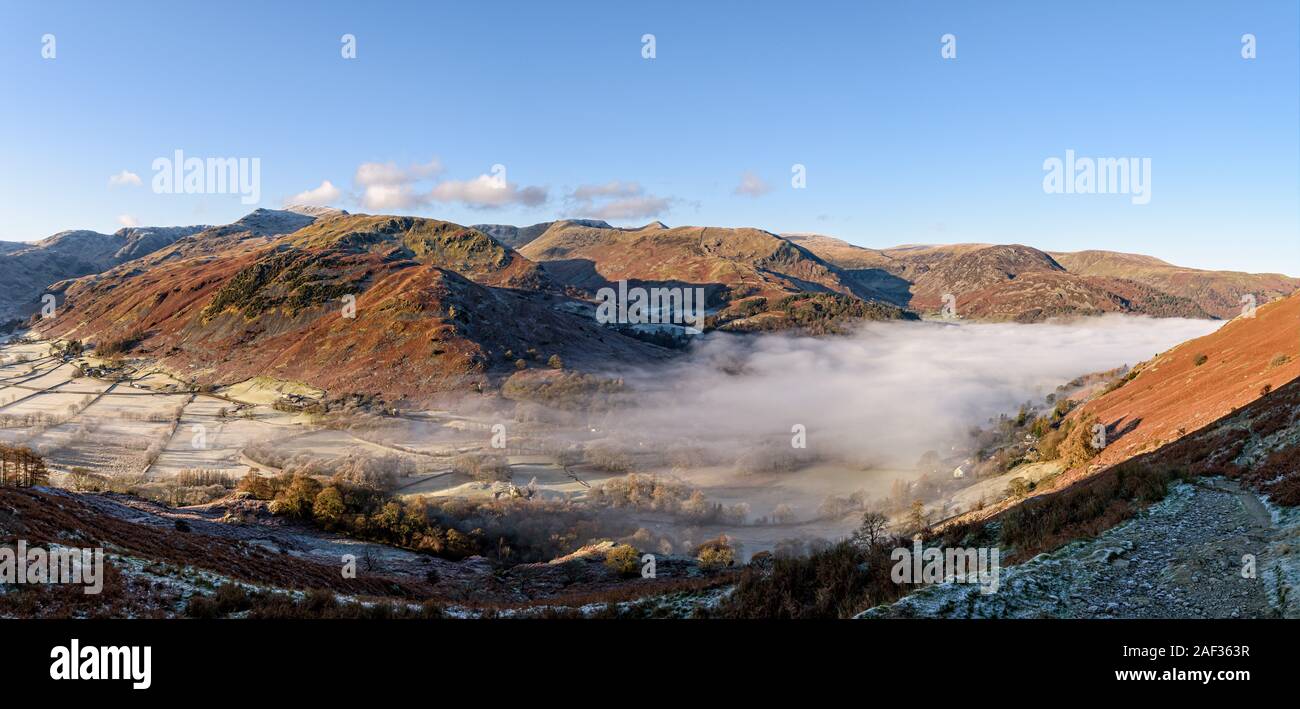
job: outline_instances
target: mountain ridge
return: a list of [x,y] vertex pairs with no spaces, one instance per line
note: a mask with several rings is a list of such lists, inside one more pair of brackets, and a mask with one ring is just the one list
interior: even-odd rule
[[[944,304],[943,295],[955,295],[957,316],[981,319],[1035,321],[1061,315],[1095,315],[1111,311],[1153,315],[1227,319],[1238,315],[1253,297],[1255,305],[1284,297],[1300,289],[1300,279],[1277,274],[1253,274],[1234,271],[1211,271],[1177,266],[1151,256],[1096,250],[1073,252],[1049,252],[1022,245],[981,244],[913,245],[876,249],[856,246],[829,236],[814,234],[790,234],[785,237],[803,245],[827,261],[847,269],[861,279],[895,280],[890,291],[895,303],[925,313],[937,313]],[[1008,250],[1027,250],[1012,256]]]

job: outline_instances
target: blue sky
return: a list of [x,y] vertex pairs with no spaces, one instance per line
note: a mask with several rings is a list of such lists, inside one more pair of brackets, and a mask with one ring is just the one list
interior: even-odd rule
[[[234,195],[154,194],[152,161],[182,148],[189,157],[260,157],[261,206],[273,208],[328,179],[346,210],[430,215],[462,223],[530,223],[568,216],[614,214],[619,225],[649,221],[821,232],[865,246],[972,241],[1024,243],[1050,250],[1100,248],[1152,254],[1186,266],[1300,273],[1300,4],[1293,0],[1048,3],[998,1],[692,2],[164,3],[5,2],[0,7],[0,239],[33,240],[70,227],[114,231],[122,219],[147,224],[227,223],[252,209]],[[1151,158],[1151,202],[1135,206],[1127,195],[1045,194],[1042,162],[1069,149],[1082,156]],[[480,177],[503,164],[509,189],[483,203]],[[1242,34],[1257,35],[1257,59],[1241,58]],[[807,189],[789,185],[793,164],[807,166]],[[939,56],[944,33],[956,35],[957,58]],[[357,59],[340,57],[343,34],[356,36]],[[143,184],[110,186],[109,178],[126,170]],[[41,58],[44,34],[55,35],[56,58]],[[655,35],[655,59],[642,58],[642,36]],[[595,185],[617,195],[578,200]],[[381,170],[357,173],[366,162],[394,166]],[[737,192],[747,173],[758,190]]]

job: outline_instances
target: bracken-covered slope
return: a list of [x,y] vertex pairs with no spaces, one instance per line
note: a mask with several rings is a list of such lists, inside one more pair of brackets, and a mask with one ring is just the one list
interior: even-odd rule
[[543,360],[556,353],[568,365],[592,370],[666,358],[667,350],[621,335],[560,307],[568,300],[531,261],[474,229],[432,219],[342,214],[321,218],[283,236],[265,236],[255,227],[270,216],[256,213],[240,223],[195,236],[149,257],[66,286],[66,302],[56,318],[39,324],[44,335],[103,343],[116,340],[139,341],[131,355],[147,356],[199,383],[230,383],[258,375],[303,381],[337,394],[371,393],[385,400],[419,399],[450,390],[464,391],[489,386],[494,375],[514,372],[517,359]]
[[1107,444],[1088,467],[1108,466],[1150,450],[1211,424],[1300,376],[1300,294],[1259,307],[1254,317],[1238,317],[1211,334],[1181,344],[1136,367],[1129,380],[1118,388],[1092,400],[1072,413],[1073,418],[1093,417],[1107,427]]
[[522,248],[521,253],[540,264],[548,274],[568,287],[590,294],[621,280],[643,286],[691,286],[704,288],[711,310],[718,310],[717,323],[725,329],[745,330],[797,327],[809,320],[799,313],[817,312],[813,319],[846,317],[856,319],[891,319],[905,316],[901,310],[889,304],[889,297],[805,249],[765,230],[746,228],[688,227],[669,228],[658,221],[640,228],[596,227],[584,222],[560,221]]
[[[727,572],[702,574],[691,557],[659,557],[657,579],[627,579],[604,562],[613,542],[592,543],[552,560],[503,566],[478,556],[455,560],[324,531],[313,524],[270,514],[267,503],[239,493],[199,506],[169,507],[122,494],[81,493],[57,489],[0,487],[0,541],[25,540],[31,548],[55,546],[104,549],[103,585],[99,594],[86,594],[79,584],[32,584],[0,594],[0,618],[269,617],[307,618],[440,616],[444,607],[463,617],[496,616],[498,612],[526,617],[548,617],[552,609],[590,606],[720,586],[728,582]],[[340,561],[348,555],[366,559],[354,576],[340,574]],[[369,610],[351,605],[364,600]],[[245,591],[230,594],[236,584]]]
[[1105,251],[1090,250],[1071,253],[1056,253],[1052,254],[1069,272],[1080,275],[1128,279],[1170,294],[1188,298],[1212,316],[1228,319],[1242,312],[1242,296],[1253,296],[1258,303],[1268,302],[1288,295],[1300,287],[1300,279],[1272,273],[1257,274],[1229,271],[1209,271],[1176,266],[1152,257]]
[[[946,525],[977,523],[1005,514],[1022,514],[1055,542],[1038,547],[1046,550],[1080,533],[1093,534],[1124,517],[1104,511],[1113,501],[1128,510],[1128,497],[1148,494],[1153,481],[1173,475],[1224,475],[1242,479],[1286,505],[1300,504],[1300,371],[1300,293],[1258,308],[1254,317],[1238,317],[1211,334],[1181,344],[1135,367],[1123,380],[1071,411],[1062,425],[1073,432],[1061,446],[1079,452],[1081,441],[1104,443],[1084,456],[1066,456],[1067,468],[1049,489],[1037,492],[1026,502],[1013,498],[961,516]],[[1093,438],[1098,426],[1105,426],[1104,439]],[[1030,512],[1015,512],[1026,504]]]
[[[500,224],[476,224],[471,227],[486,234],[497,241],[514,249],[519,249],[543,234],[558,222],[552,221],[539,223],[524,227]],[[576,219],[568,221],[574,224],[591,227],[602,228],[614,228],[603,220]]]
[[861,284],[887,294],[893,303],[925,313],[938,312],[944,305],[944,295],[953,295],[959,317],[986,320],[1040,321],[1055,316],[1102,314],[1112,312],[1145,314],[1160,317],[1231,318],[1241,312],[1245,295],[1262,304],[1290,294],[1300,287],[1300,280],[1275,274],[1253,274],[1180,268],[1151,257],[1102,251],[1051,254],[1022,245],[959,244],[935,246],[904,246],[885,249],[864,249],[830,237],[808,234],[790,234],[785,237],[842,269]]
[[867,296],[865,292],[855,293],[855,285],[844,279],[840,271],[807,251],[763,230],[698,227],[667,228],[658,223],[637,229],[594,228],[575,222],[559,222],[520,250],[565,283],[591,291],[619,280],[706,286],[712,298],[725,301],[756,295],[771,297],[812,290]]
[[956,311],[960,317],[990,320],[1040,321],[1049,317],[1071,315],[1097,315],[1114,312],[1140,313],[1160,317],[1174,316],[1204,318],[1209,315],[1188,299],[1163,293],[1139,283],[1118,278],[1082,277],[1070,273],[1046,253],[1022,245],[997,245],[970,251],[939,262],[915,278],[910,307],[929,313],[942,307],[944,294],[954,295]]

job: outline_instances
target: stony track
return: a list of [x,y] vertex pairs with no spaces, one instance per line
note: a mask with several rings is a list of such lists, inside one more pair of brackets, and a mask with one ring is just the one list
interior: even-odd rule
[[[926,587],[890,606],[867,610],[864,617],[1045,617],[1068,618],[1265,618],[1296,615],[1295,572],[1300,552],[1300,517],[1291,511],[1272,512],[1255,494],[1224,478],[1174,486],[1166,499],[1094,539],[1077,542],[1003,571],[998,592],[982,595],[976,585],[948,583]],[[1254,556],[1253,578],[1247,560]]]

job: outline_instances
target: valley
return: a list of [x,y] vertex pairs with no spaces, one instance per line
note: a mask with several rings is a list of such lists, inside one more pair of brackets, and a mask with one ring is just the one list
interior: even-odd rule
[[[58,307],[0,345],[0,444],[40,456],[49,483],[113,518],[131,518],[121,505],[206,532],[220,548],[270,544],[327,566],[344,544],[366,544],[367,573],[420,585],[419,598],[462,613],[503,612],[614,593],[626,613],[644,602],[669,614],[745,614],[748,594],[724,591],[779,558],[817,564],[876,516],[890,533],[946,540],[960,530],[999,530],[1004,517],[1044,503],[1284,386],[1300,373],[1291,330],[1295,283],[1283,278],[1184,271],[1152,259],[1101,253],[1051,255],[1023,246],[966,245],[868,250],[819,236],[782,237],[762,230],[612,226],[593,220],[468,228],[437,220],[293,208],[257,211],[230,225],[201,228],[127,262],[52,287]],[[692,338],[629,328],[594,317],[601,290],[630,285],[699,288],[709,303],[703,333]],[[670,602],[608,570],[631,554],[650,554],[674,573]],[[595,576],[527,582],[529,564],[561,565],[582,558]],[[1252,287],[1258,308],[1225,324],[1210,317]],[[491,599],[469,593],[492,570],[511,579]],[[1187,278],[1222,289],[1211,301],[1179,295]],[[214,589],[186,589],[177,603],[202,607]],[[1083,440],[1099,421],[1108,440],[1095,451]],[[1032,546],[1006,545],[1015,561],[1025,561]]]

